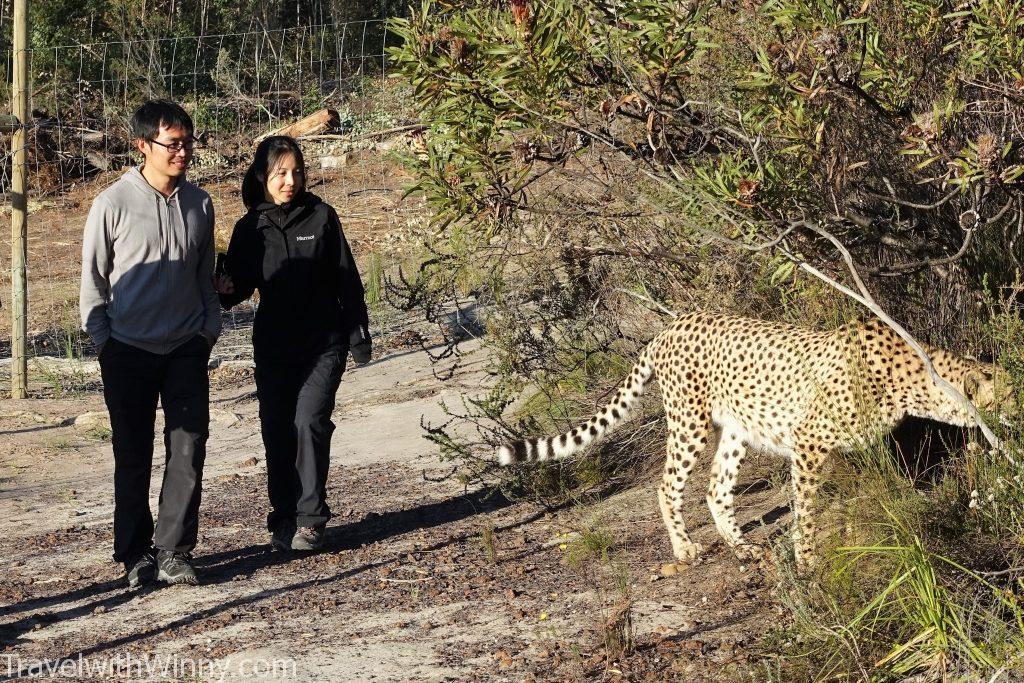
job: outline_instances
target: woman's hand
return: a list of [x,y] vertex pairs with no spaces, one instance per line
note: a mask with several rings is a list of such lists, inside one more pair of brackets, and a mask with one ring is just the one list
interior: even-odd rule
[[232,278],[228,275],[213,275],[212,280],[215,291],[219,294],[232,294],[235,290]]

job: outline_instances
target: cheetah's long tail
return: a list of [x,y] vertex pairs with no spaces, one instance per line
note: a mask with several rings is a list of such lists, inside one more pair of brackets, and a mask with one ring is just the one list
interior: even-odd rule
[[556,437],[521,440],[500,446],[497,451],[497,460],[500,465],[505,466],[523,462],[533,462],[551,460],[560,460],[583,450],[606,435],[627,419],[631,410],[654,373],[651,357],[651,349],[655,342],[651,342],[643,351],[627,377],[619,387],[614,396],[601,410],[587,421],[566,433]]

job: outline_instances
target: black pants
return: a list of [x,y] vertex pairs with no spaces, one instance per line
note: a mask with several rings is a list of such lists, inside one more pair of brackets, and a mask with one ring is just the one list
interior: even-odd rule
[[273,532],[283,524],[294,522],[299,528],[326,524],[331,515],[326,496],[326,482],[330,459],[330,442],[335,426],[331,419],[336,395],[345,366],[347,349],[342,346],[331,346],[299,363],[276,363],[257,358],[255,373],[263,440],[265,445],[269,495],[271,510],[267,519],[268,529]]
[[[105,401],[110,415],[115,466],[114,560],[123,562],[152,548],[191,553],[196,545],[203,470],[209,426],[209,384],[208,371],[209,345],[203,337],[197,336],[167,354],[154,354],[110,338],[102,349],[100,359]],[[162,404],[165,421],[164,438],[166,463],[160,494],[155,536],[149,496],[154,445],[154,427],[158,397]]]

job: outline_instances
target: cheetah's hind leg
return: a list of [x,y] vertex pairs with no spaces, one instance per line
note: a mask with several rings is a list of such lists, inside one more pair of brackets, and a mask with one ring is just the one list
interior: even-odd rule
[[680,411],[666,410],[668,432],[667,453],[662,483],[658,490],[660,507],[664,521],[670,537],[674,556],[678,561],[691,562],[704,551],[701,545],[692,541],[686,531],[683,513],[683,492],[698,457],[706,447],[711,429],[710,415],[685,414]]

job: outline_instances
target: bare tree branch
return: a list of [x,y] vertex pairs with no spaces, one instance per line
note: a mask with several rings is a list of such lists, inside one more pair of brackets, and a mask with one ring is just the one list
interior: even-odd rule
[[924,364],[933,382],[963,407],[973,419],[992,448],[1002,453],[1011,464],[1016,464],[1014,459],[1001,446],[1001,442],[985,423],[976,407],[955,387],[939,375],[922,345],[880,307],[864,285],[850,253],[834,235],[812,222],[804,222],[804,226],[829,240],[841,254],[849,272],[856,283],[859,291],[855,292],[812,266],[794,254],[786,253],[800,268],[862,304],[894,331],[916,352]]

